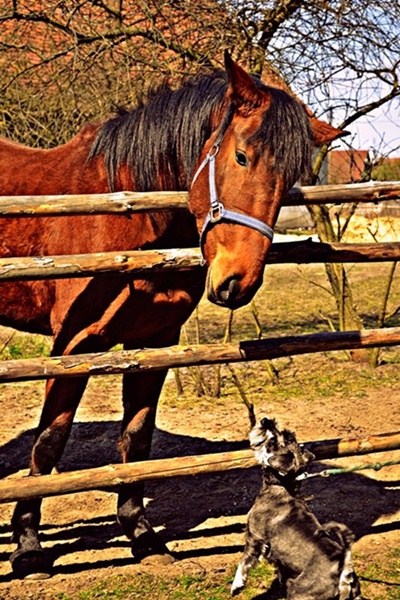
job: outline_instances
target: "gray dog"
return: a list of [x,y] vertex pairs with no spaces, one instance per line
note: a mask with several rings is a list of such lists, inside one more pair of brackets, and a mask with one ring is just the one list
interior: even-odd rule
[[244,552],[231,587],[231,594],[235,596],[245,585],[249,571],[263,556],[276,566],[280,582],[284,589],[288,600],[362,600],[358,580],[353,568],[351,556],[352,532],[343,524],[332,522],[322,525],[297,495],[299,485],[295,478],[304,471],[307,464],[314,457],[308,450],[297,443],[295,435],[287,430],[278,431],[275,420],[264,418],[250,432],[250,444],[258,461],[263,466],[263,479],[262,488],[249,514]]

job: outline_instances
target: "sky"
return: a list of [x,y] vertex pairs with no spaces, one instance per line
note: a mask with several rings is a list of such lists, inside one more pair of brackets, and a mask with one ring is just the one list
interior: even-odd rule
[[[359,149],[368,149],[373,148],[378,150],[380,154],[388,154],[390,151],[390,156],[400,158],[400,99],[398,98],[391,102],[390,110],[383,107],[374,111],[368,116],[361,118],[351,125],[346,128],[354,137],[351,141],[354,148]],[[346,148],[345,142],[341,142],[339,147]],[[349,135],[347,139],[351,139]]]

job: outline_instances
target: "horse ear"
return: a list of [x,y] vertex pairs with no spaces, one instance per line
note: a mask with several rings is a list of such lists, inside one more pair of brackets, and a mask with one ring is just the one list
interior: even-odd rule
[[225,64],[228,80],[228,86],[226,94],[227,98],[235,104],[238,108],[245,107],[249,109],[253,107],[259,107],[266,99],[266,94],[259,89],[250,75],[241,67],[237,63],[233,61],[228,51],[225,50],[224,56]]
[[310,123],[313,136],[314,144],[319,147],[325,144],[328,144],[337,139],[346,136],[350,134],[350,132],[345,130],[339,129],[334,127],[330,124],[317,118],[311,111],[308,107],[304,107],[309,118]]

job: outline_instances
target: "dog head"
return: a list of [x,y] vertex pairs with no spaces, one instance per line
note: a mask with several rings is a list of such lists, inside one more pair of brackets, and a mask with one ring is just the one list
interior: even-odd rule
[[297,442],[295,434],[287,429],[279,430],[274,419],[263,418],[250,432],[250,444],[255,454],[257,460],[264,468],[273,470],[283,478],[290,475],[294,477],[303,472],[308,462],[315,458],[313,454]]

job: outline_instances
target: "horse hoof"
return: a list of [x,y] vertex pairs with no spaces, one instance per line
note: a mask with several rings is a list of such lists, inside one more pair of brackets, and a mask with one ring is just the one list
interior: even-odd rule
[[47,579],[51,577],[51,574],[48,572],[34,572],[36,573],[31,573],[25,576],[24,579],[26,581],[36,581],[43,580]]
[[29,580],[37,580],[46,579],[51,576],[51,563],[43,550],[28,550],[18,549],[10,556],[10,560],[13,572],[18,578]]
[[170,564],[176,560],[174,558],[161,538],[154,531],[149,531],[142,534],[132,542],[132,552],[135,562],[146,564]]

